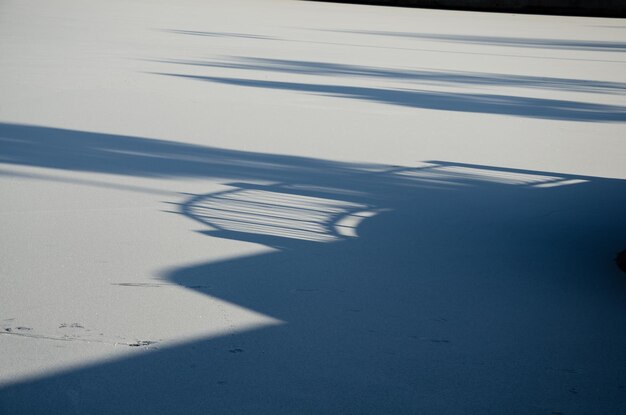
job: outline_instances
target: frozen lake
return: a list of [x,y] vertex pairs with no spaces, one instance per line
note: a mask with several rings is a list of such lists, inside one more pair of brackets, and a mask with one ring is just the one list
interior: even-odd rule
[[553,414],[626,413],[626,277],[614,263],[615,254],[626,247],[626,20],[392,8],[289,0],[175,1],[5,1],[0,9],[0,413],[309,414]]

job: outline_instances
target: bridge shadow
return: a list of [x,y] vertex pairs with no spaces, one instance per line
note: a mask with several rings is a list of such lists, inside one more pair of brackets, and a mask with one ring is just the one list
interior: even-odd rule
[[[0,129],[5,140],[3,162],[132,175],[230,177],[228,191],[190,195],[175,211],[204,225],[206,236],[254,242],[277,248],[273,253],[181,267],[165,272],[162,279],[280,320],[284,324],[194,341],[15,384],[0,389],[0,409],[6,413],[184,413],[188,414],[363,413],[619,413],[625,411],[626,366],[626,283],[613,261],[626,233],[626,186],[625,181],[434,161],[407,166],[364,165],[223,150],[145,139],[12,125]],[[62,148],[73,149],[89,159],[82,164],[67,161]],[[23,147],[40,139],[49,145],[38,158],[36,147]],[[260,177],[273,183],[258,185]]]

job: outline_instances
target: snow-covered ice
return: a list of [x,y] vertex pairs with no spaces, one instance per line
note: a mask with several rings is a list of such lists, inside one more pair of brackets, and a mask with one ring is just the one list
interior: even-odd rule
[[612,260],[626,245],[626,24],[625,20],[428,10],[282,0],[4,1],[0,12],[0,413],[98,413],[273,414],[278,413],[457,414],[464,413],[575,414],[626,413],[626,278]]

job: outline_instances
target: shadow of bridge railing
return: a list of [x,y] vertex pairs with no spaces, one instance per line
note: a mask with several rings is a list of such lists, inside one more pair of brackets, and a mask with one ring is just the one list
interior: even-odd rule
[[0,388],[0,413],[170,414],[385,413],[619,413],[625,411],[623,367],[626,363],[626,285],[612,258],[622,248],[626,229],[626,184],[620,180],[435,161],[406,166],[360,164],[218,149],[166,141],[28,126],[0,125],[1,162],[9,175],[13,166],[160,178],[183,177],[204,178],[229,184],[225,191],[185,195],[176,212],[202,224],[208,236],[258,243],[277,248],[265,254],[174,267],[164,271],[158,278],[285,323],[269,326],[247,327],[229,334],[179,343],[160,343],[157,349],[18,382]]

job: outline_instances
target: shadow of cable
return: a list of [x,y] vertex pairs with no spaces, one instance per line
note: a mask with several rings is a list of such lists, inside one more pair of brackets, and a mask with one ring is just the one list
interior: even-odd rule
[[[251,39],[265,41],[272,41],[300,43],[304,45],[321,45],[325,48],[332,46],[374,49],[433,52],[437,53],[461,55],[473,55],[507,57],[513,57],[531,59],[576,61],[597,62],[624,63],[624,60],[601,59],[585,57],[533,55],[522,55],[515,53],[489,52],[486,50],[477,51],[424,48],[393,46],[389,44],[384,45],[379,45],[365,42],[361,43],[348,43],[331,38],[331,40],[314,40],[318,37],[310,38],[311,37],[298,38],[283,38],[270,36],[241,33],[218,32],[174,29],[160,29],[160,31],[167,32],[179,35],[213,38]],[[327,30],[310,29],[316,31],[321,31],[335,33],[377,34],[379,32]],[[451,39],[450,43],[454,43]]]
[[598,52],[612,52],[621,53],[626,52],[626,42],[561,39],[522,38],[516,37],[502,37],[494,36],[442,34],[410,32],[379,31],[365,30],[330,30],[328,31],[340,33],[351,33],[368,35],[397,37],[444,42],[474,44],[490,46],[496,46],[526,48],[570,50]]
[[301,74],[305,75],[377,78],[388,80],[408,81],[423,85],[454,86],[482,85],[487,86],[498,86],[581,92],[620,94],[626,93],[626,84],[619,82],[598,81],[585,79],[576,79],[530,76],[482,73],[401,69],[352,65],[324,62],[257,58],[234,57],[229,59],[217,60],[166,60],[161,62],[184,65],[271,72]]
[[553,120],[591,122],[626,122],[626,107],[620,106],[550,99],[500,95],[440,92],[410,89],[395,89],[302,83],[272,81],[165,73],[157,74],[162,75],[229,85],[302,92],[340,98],[345,98],[423,109],[473,113],[493,114]]

